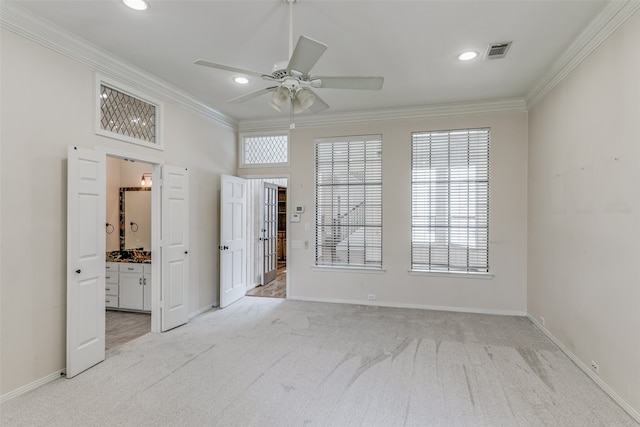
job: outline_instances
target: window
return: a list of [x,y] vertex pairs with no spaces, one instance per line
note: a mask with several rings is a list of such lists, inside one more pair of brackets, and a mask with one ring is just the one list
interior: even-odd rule
[[242,161],[241,167],[270,166],[277,166],[286,165],[288,161],[288,136],[285,134],[277,134],[275,135],[255,135],[242,137],[242,152],[240,157]]
[[489,271],[488,258],[489,226],[489,151],[490,129],[462,130],[412,133],[412,255],[411,266],[412,270],[478,273]]
[[341,266],[382,268],[382,244],[381,240],[382,222],[382,145],[381,135],[353,137],[317,139],[315,143],[315,154],[316,166],[315,175],[316,197],[316,253],[315,263],[319,266]]
[[160,103],[135,94],[133,90],[103,78],[97,78],[97,114],[96,133],[105,136],[157,149],[162,149],[160,135],[162,106]]

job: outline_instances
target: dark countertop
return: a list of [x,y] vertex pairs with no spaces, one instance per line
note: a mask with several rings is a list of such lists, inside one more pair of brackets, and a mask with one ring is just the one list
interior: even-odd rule
[[135,250],[126,250],[124,251],[116,251],[106,252],[106,261],[109,262],[136,263],[151,263],[151,251]]

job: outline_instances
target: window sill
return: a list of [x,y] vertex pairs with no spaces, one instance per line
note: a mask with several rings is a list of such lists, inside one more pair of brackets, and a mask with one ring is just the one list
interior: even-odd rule
[[352,273],[379,274],[383,274],[387,271],[385,268],[369,267],[359,267],[337,266],[324,266],[314,265],[310,268],[314,271],[325,272],[343,272]]
[[435,271],[415,270],[409,270],[409,275],[422,276],[444,277],[453,278],[460,278],[481,279],[488,280],[493,279],[494,276],[493,273],[475,273],[453,272],[439,272]]

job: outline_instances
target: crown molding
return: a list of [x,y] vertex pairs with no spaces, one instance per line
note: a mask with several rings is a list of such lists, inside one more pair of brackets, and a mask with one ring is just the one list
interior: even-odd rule
[[[288,118],[281,118],[250,120],[237,120],[221,113],[174,86],[118,58],[112,54],[43,19],[16,5],[0,1],[0,26],[33,42],[48,48],[87,66],[104,75],[208,118],[223,125],[242,132],[288,129],[289,124]],[[324,114],[309,116],[303,115],[296,118],[296,127],[312,127],[395,119],[409,119],[491,113],[528,111],[569,74],[621,25],[640,8],[640,0],[611,0],[523,99],[490,100],[481,102],[459,103],[393,109]]]
[[530,109],[546,96],[552,89],[564,79],[623,23],[636,12],[640,9],[640,0],[611,0],[576,39],[525,97],[527,108]]
[[103,75],[168,102],[170,102],[225,126],[237,129],[237,121],[211,108],[180,89],[118,58],[112,54],[51,23],[33,14],[20,6],[0,1],[0,27],[8,30],[37,44],[45,47],[87,66]]
[[[448,116],[460,116],[502,113],[527,112],[527,107],[524,98],[512,98],[496,100],[461,103],[454,103],[414,107],[334,113],[311,115],[306,114],[295,117],[295,128],[306,128],[324,126],[333,126],[343,124],[350,124],[386,120],[402,120],[421,119]],[[288,118],[279,118],[275,119],[243,120],[238,122],[239,132],[265,131],[286,129],[290,126]]]

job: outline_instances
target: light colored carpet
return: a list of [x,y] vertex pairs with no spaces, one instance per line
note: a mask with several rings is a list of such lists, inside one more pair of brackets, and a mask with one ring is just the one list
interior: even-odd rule
[[246,298],[225,309],[207,312],[182,327],[163,334],[148,334],[121,346],[102,363],[73,379],[62,378],[2,404],[0,422],[3,426],[421,426],[629,426],[637,424],[525,318],[293,301],[269,298]]

